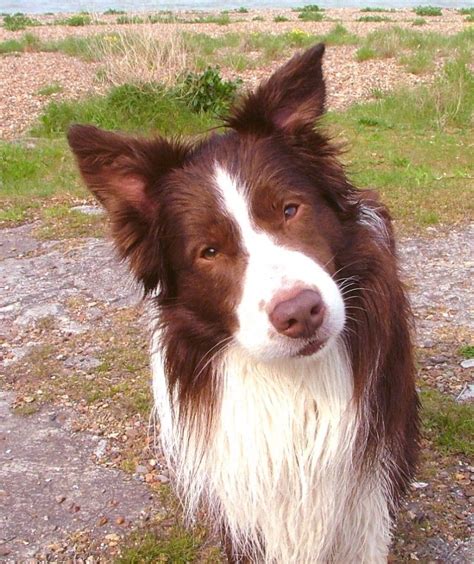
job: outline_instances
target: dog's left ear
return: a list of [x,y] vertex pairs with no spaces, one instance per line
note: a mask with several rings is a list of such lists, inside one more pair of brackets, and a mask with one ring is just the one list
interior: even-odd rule
[[315,120],[324,112],[325,96],[325,87],[322,70],[322,60],[325,49],[324,44],[320,43],[302,53],[296,55],[280,68],[266,81],[234,107],[230,116],[226,121],[227,125],[241,132],[247,131],[259,133],[268,133],[279,130],[288,134],[295,134],[314,127]]

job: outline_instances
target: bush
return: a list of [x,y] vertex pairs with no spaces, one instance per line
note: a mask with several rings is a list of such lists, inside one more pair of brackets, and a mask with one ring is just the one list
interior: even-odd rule
[[60,24],[75,27],[79,27],[83,26],[90,25],[92,21],[91,17],[87,14],[77,14],[65,19],[60,22]]
[[27,27],[41,25],[38,21],[28,17],[22,13],[19,12],[11,15],[5,15],[3,21],[3,27],[10,31],[16,31],[25,29]]
[[191,72],[186,75],[182,83],[176,89],[178,97],[183,100],[190,109],[195,112],[210,112],[216,114],[221,114],[226,111],[235,98],[237,91],[241,84],[240,80],[227,81],[222,79],[219,69],[208,67],[204,72],[200,73]]
[[441,16],[442,12],[441,8],[429,6],[419,6],[413,9],[414,13],[418,16]]
[[375,15],[376,16],[362,16],[357,19],[357,21],[362,22],[382,22],[391,21],[391,19],[387,17]]
[[285,22],[289,21],[290,20],[286,17],[282,15],[278,15],[274,17],[273,21],[276,23]]

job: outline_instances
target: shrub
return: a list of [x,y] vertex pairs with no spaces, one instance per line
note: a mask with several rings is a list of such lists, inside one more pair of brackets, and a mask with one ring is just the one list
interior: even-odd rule
[[116,20],[116,23],[120,25],[125,24],[140,24],[144,22],[143,18],[137,16],[133,16],[121,15],[123,16],[119,16]]
[[123,10],[116,9],[112,8],[110,8],[103,12],[104,15],[119,15],[127,13]]
[[323,13],[322,12],[310,11],[303,11],[299,13],[298,18],[305,22],[314,21],[322,21],[324,17]]
[[320,6],[313,4],[309,4],[311,5],[306,5],[302,7],[296,8],[295,7],[294,11],[299,12],[319,12],[323,10],[319,7]]
[[237,13],[241,13],[243,14],[248,13],[248,9],[242,6],[243,7],[239,7],[236,11]]
[[437,16],[441,16],[442,12],[441,8],[429,6],[419,6],[413,9],[413,10],[416,15],[421,16],[431,16],[429,17]]
[[419,17],[421,18],[415,18],[412,23],[413,26],[422,26],[427,24],[427,21],[423,18]]
[[376,16],[362,16],[357,19],[357,21],[362,22],[382,22],[391,21],[391,19],[387,17],[375,15]]
[[186,75],[182,83],[176,89],[178,97],[183,100],[190,109],[195,112],[210,112],[216,114],[223,114],[228,108],[235,98],[237,91],[241,84],[241,80],[225,80],[221,77],[219,69],[208,67],[204,72],[200,73],[191,72]]
[[10,15],[5,15],[3,21],[3,27],[10,31],[16,31],[25,29],[27,27],[33,26],[37,26],[42,25],[36,20],[32,19],[20,12]]
[[83,26],[90,25],[92,21],[90,15],[86,14],[77,14],[63,20],[59,23],[65,25],[75,27],[79,27]]
[[285,22],[289,21],[289,19],[283,15],[278,15],[274,17],[273,21],[276,23]]

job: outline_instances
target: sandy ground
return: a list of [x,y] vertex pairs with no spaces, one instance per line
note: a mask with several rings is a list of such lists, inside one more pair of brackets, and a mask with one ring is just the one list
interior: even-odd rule
[[[60,53],[40,53],[11,54],[0,56],[0,139],[13,139],[26,134],[45,106],[52,100],[76,98],[104,91],[105,85],[97,79],[97,73],[101,67],[100,63],[88,63]],[[432,75],[417,76],[407,73],[394,59],[372,60],[357,63],[354,58],[356,48],[349,46],[328,48],[325,65],[328,88],[328,109],[342,109],[354,102],[370,98],[374,89],[390,90],[401,84],[412,86],[420,82],[432,80]],[[356,10],[326,10],[326,22],[301,22],[292,10],[253,11],[248,14],[232,14],[233,23],[223,26],[212,24],[177,24],[177,29],[193,32],[217,35],[233,32],[260,32],[281,33],[296,29],[315,34],[326,33],[339,21],[350,31],[362,36],[376,29],[385,28],[394,24],[411,27],[415,15],[411,11],[402,10],[395,13],[383,13],[392,20],[385,23],[362,23],[355,20],[364,14]],[[115,25],[115,18],[100,16],[104,24],[79,27],[48,25],[53,19],[46,17],[40,18],[44,25],[13,33],[0,26],[0,41],[20,37],[26,32],[32,33],[43,40],[62,38],[68,36],[89,36],[94,34],[137,29],[158,37],[164,33],[169,33],[171,24],[135,25]],[[442,17],[425,18],[428,24],[417,29],[424,31],[435,31],[449,34],[458,32],[466,26],[465,18],[453,10],[444,10]],[[282,61],[274,61],[270,66],[236,73],[224,68],[223,73],[227,76],[241,76],[247,86],[252,87],[262,78],[267,76]],[[40,95],[40,89],[53,83],[59,85],[63,91],[50,95]],[[277,14],[283,14],[292,21],[275,24],[272,18]],[[264,17],[266,21],[251,21],[256,16]],[[183,18],[195,18],[195,14],[181,14]]]

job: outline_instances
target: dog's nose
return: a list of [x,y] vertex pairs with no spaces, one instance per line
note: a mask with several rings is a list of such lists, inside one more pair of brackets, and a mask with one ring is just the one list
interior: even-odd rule
[[269,314],[270,321],[278,332],[283,335],[293,338],[310,338],[322,324],[325,312],[325,308],[323,300],[319,292],[314,290],[303,290],[295,296],[291,298],[277,303]]

